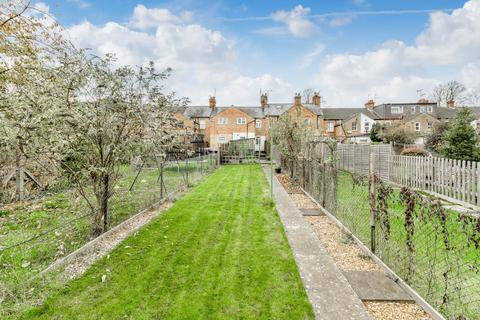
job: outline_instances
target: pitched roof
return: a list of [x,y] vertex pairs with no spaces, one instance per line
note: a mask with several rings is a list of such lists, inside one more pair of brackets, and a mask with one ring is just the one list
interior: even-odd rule
[[407,122],[408,122],[413,120],[422,115],[426,115],[434,119],[438,119],[434,114],[425,112],[420,112],[422,113],[413,113],[407,115],[402,119]]
[[353,113],[348,117],[342,120],[348,120],[358,115],[359,114],[363,114],[371,119],[376,120],[382,119],[381,118],[378,114],[374,112],[364,108],[359,111],[355,113]]
[[323,114],[322,108],[314,104],[301,104],[310,111],[318,116],[324,115]]
[[365,108],[322,108],[323,116],[324,120],[344,120],[356,114],[367,111]]
[[224,111],[230,108],[234,108],[239,110],[245,113],[251,117],[254,118],[264,118],[264,111],[262,107],[254,106],[219,106],[221,107],[216,107],[214,111],[212,111],[211,116],[211,117],[215,116]]
[[184,113],[185,116],[189,118],[209,118],[211,115],[212,109],[208,106],[188,106]]
[[438,107],[434,112],[434,116],[438,119],[449,119],[453,118],[456,112],[456,109],[453,109],[445,107]]
[[293,105],[292,103],[269,103],[268,106],[267,110],[265,110],[265,114],[268,115],[275,116],[279,116],[286,112],[286,111],[290,109]]

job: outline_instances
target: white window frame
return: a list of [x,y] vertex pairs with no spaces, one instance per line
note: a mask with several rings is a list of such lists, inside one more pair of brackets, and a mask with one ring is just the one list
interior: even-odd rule
[[427,112],[430,113],[434,112],[433,111],[433,107],[432,106],[428,106],[427,108]]
[[432,130],[433,126],[433,122],[427,122],[427,126],[428,130]]
[[246,124],[246,118],[244,117],[237,117],[236,119],[236,123],[239,125],[243,125]]
[[415,122],[415,131],[421,131],[421,123],[419,122]]
[[403,112],[403,107],[401,106],[392,106],[391,109],[391,114],[402,114]]
[[218,142],[225,142],[226,140],[224,136],[218,136],[217,139]]
[[262,141],[261,137],[257,136],[256,138],[255,136],[255,144],[258,146],[260,146]]
[[218,124],[221,125],[227,125],[228,123],[228,118],[224,117],[220,117],[218,120]]
[[356,121],[352,121],[351,127],[351,131],[357,131],[357,121],[355,120]]
[[416,109],[416,106],[411,106],[411,112],[414,113],[415,113]]
[[262,124],[262,121],[260,119],[256,119],[255,122],[255,127],[257,128],[261,128]]
[[327,132],[334,132],[334,129],[335,125],[334,121],[328,121],[327,124]]
[[367,120],[364,124],[364,129],[366,133],[368,133],[370,129],[370,124]]
[[199,119],[199,129],[206,129],[206,120],[204,119]]
[[420,111],[421,113],[425,113],[426,111],[426,107],[424,106],[420,106]]

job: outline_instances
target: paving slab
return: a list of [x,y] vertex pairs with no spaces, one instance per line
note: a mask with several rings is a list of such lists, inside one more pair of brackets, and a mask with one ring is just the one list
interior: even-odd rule
[[299,210],[301,211],[303,216],[323,216],[325,215],[322,211],[318,209],[314,209],[300,208]]
[[[316,319],[329,320],[372,320],[359,297],[352,288],[345,277],[336,266],[333,260],[321,244],[310,225],[302,216],[302,212],[296,207],[278,180],[274,176],[273,181],[273,194],[277,209],[296,262],[303,284],[314,310]],[[264,171],[268,180],[270,180],[270,167],[264,166]]]
[[346,271],[344,274],[350,284],[361,300],[366,301],[413,301],[412,297],[382,271]]

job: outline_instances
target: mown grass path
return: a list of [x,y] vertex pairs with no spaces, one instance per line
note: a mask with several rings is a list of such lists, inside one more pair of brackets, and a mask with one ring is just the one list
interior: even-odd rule
[[[107,257],[99,261],[80,278],[71,282],[64,290],[50,297],[43,306],[32,310],[23,316],[27,319],[218,319],[313,319],[312,308],[303,289],[293,257],[277,214],[269,199],[267,183],[259,166],[224,166],[181,199],[169,210],[124,242]],[[103,274],[107,278],[102,282]]]

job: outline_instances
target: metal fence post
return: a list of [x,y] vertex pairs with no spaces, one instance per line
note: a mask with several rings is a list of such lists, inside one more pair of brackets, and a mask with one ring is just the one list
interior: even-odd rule
[[163,199],[164,181],[163,178],[163,172],[164,166],[163,161],[160,166],[160,199]]
[[186,174],[186,185],[187,189],[189,185],[188,181],[189,177],[189,169],[188,162],[188,158],[187,156],[185,160]]
[[373,253],[375,253],[375,233],[376,215],[376,211],[375,188],[375,154],[370,153],[370,157],[369,178],[369,191],[370,213],[371,211],[370,218],[370,242],[370,246]]

